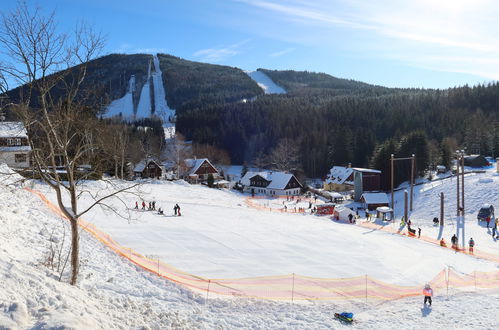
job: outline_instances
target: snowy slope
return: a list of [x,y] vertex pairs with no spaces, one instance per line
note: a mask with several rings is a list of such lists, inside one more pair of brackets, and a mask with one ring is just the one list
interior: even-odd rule
[[[457,328],[493,328],[498,324],[499,294],[491,292],[465,293],[449,291],[449,297],[440,294],[435,297],[433,309],[423,309],[421,297],[365,305],[363,301],[341,302],[306,302],[297,304],[240,299],[221,299],[194,294],[189,291],[137,268],[107,249],[83,231],[81,239],[82,268],[79,283],[75,288],[55,279],[56,273],[41,265],[51,240],[61,242],[64,222],[53,215],[36,197],[19,186],[3,186],[7,179],[0,177],[0,269],[0,328],[24,329],[29,328],[43,329],[56,328],[87,329],[229,329],[242,328],[265,329],[306,329],[351,328],[333,320],[332,313],[345,310],[354,312],[357,323],[352,327],[377,329],[410,327],[440,329]],[[188,198],[181,189],[176,195],[179,203]],[[208,202],[202,194],[197,194],[204,204]],[[223,202],[227,207],[232,202]]]
[[128,89],[126,94],[122,98],[112,101],[108,107],[107,111],[104,115],[104,117],[110,117],[119,116],[120,114],[124,117],[130,117],[134,115],[134,111],[133,100],[132,94],[135,88],[135,75],[130,78]]
[[[154,86],[155,106],[155,114],[161,118],[162,118],[164,123],[169,123],[175,116],[175,110],[171,109],[167,104],[165,90],[163,82],[161,68],[160,70],[159,60],[156,53],[153,58],[154,68],[154,72],[152,73],[152,77]],[[170,124],[169,126],[175,126]]]
[[[113,214],[97,209],[85,215],[85,220],[96,224],[98,228],[108,233],[120,244],[133,249],[144,255],[153,254],[166,263],[195,275],[211,278],[232,278],[278,275],[294,273],[306,276],[334,278],[361,276],[367,274],[375,278],[395,284],[414,285],[425,283],[434,277],[440,270],[449,265],[464,273],[476,270],[489,271],[497,269],[494,263],[445,250],[421,241],[409,240],[405,237],[336,222],[312,215],[269,213],[246,207],[243,195],[231,192],[178,182],[156,182],[142,185],[143,197],[147,202],[155,200],[165,211],[164,217],[149,211],[132,211],[132,221],[127,222]],[[182,207],[182,217],[174,217],[172,207],[177,203]],[[104,188],[101,184],[91,183],[87,188],[95,193]],[[124,197],[126,204],[133,208],[137,199],[133,196]],[[40,185],[39,190],[44,189],[48,197],[55,201],[54,193]],[[88,198],[83,204],[92,203]]]
[[283,94],[287,92],[282,88],[282,87],[278,85],[268,76],[264,73],[260,71],[245,71],[258,85],[258,86],[264,90],[265,94]]

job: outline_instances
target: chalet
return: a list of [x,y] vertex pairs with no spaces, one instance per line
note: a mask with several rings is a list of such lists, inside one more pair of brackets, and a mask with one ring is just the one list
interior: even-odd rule
[[184,172],[184,177],[188,182],[195,183],[207,181],[210,174],[212,175],[215,180],[221,178],[219,172],[211,163],[206,157],[202,159],[186,159],[185,163],[187,170],[185,174]]
[[479,155],[470,155],[464,157],[464,165],[470,167],[476,167],[474,168],[489,166],[490,164],[488,160],[483,156]]
[[355,201],[359,201],[362,194],[367,191],[381,191],[381,171],[372,169],[335,166],[330,170],[330,172],[325,180],[324,189],[330,191],[345,191],[354,190],[354,197]]
[[243,191],[253,194],[263,194],[273,196],[281,196],[300,195],[302,187],[302,185],[293,174],[281,172],[267,171],[263,171],[259,172],[248,172],[242,177],[240,182],[243,187]]
[[28,140],[27,132],[24,126],[21,122],[0,122],[0,163],[4,163],[13,168],[28,168],[30,164],[29,158],[31,150]]
[[133,170],[135,177],[146,178],[161,178],[163,173],[163,168],[159,164],[159,163],[151,159],[147,159],[140,162],[135,166]]
[[386,194],[381,192],[379,193],[363,193],[360,199],[360,201],[363,205],[363,206],[366,210],[373,211],[377,209],[379,207],[388,207],[389,203],[389,202],[388,198]]

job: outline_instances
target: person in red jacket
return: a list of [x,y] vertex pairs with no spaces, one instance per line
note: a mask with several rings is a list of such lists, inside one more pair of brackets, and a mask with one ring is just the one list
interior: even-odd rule
[[423,293],[425,297],[424,300],[424,304],[425,306],[427,301],[428,301],[430,307],[432,304],[432,299],[433,291],[430,286],[429,284],[426,284],[423,290]]

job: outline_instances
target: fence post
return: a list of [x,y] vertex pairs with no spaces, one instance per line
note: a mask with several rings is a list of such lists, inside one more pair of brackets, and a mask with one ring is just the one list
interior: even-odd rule
[[160,266],[159,257],[157,260],[157,266],[158,276],[160,273]]
[[367,288],[367,273],[365,276],[365,302],[367,306],[367,291],[368,293]]
[[447,300],[449,297],[448,293],[449,285],[449,265],[447,268],[446,276],[446,280],[447,296]]
[[209,297],[209,293],[211,281],[211,279],[209,279],[208,284],[206,299],[205,305],[206,303],[207,305]]
[[475,293],[477,291],[476,278],[476,269],[474,272],[474,279]]
[[294,285],[295,279],[295,275],[293,272],[292,277],[292,304],[294,301]]

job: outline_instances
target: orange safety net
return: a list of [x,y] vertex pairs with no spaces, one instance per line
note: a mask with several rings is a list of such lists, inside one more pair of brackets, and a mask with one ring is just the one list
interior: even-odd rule
[[[292,207],[287,205],[285,208],[283,204],[283,206],[279,208],[274,208],[263,205],[257,201],[260,200],[269,200],[269,197],[265,196],[251,196],[245,198],[245,204],[250,207],[259,210],[264,211],[286,213],[307,213],[305,207]],[[280,199],[285,200],[291,202],[312,202],[312,199],[308,198],[300,198],[292,195],[293,199],[287,199],[291,197],[289,196],[277,196],[273,199]]]
[[[79,224],[82,228],[115,252],[141,268],[164,278],[199,292],[206,292],[226,296],[276,300],[339,300],[362,299],[392,300],[410,296],[422,295],[422,285],[414,286],[402,286],[386,283],[372,278],[367,275],[349,278],[315,278],[295,274],[247,278],[225,279],[208,279],[185,272],[158,260],[146,257],[129,248],[124,247],[115,241],[107,234],[99,230],[92,224],[80,219]],[[464,287],[499,288],[499,271],[491,273],[477,272],[470,274],[459,273],[452,269],[443,269],[429,282],[435,291],[451,286],[458,288]],[[60,209],[52,203],[40,192],[27,189],[40,197],[43,202],[54,212],[65,219]]]

